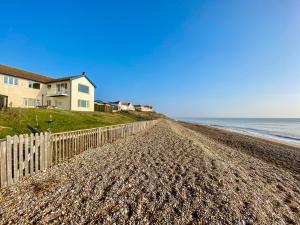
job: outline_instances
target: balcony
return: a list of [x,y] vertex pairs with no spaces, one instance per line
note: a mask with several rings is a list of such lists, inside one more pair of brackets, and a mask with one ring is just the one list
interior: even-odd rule
[[68,89],[55,89],[57,90],[53,90],[49,91],[48,89],[47,96],[48,97],[54,97],[65,96],[69,96]]

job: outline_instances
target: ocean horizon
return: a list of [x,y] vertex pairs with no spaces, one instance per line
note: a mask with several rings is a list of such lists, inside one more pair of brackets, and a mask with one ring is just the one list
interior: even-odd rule
[[300,118],[216,118],[194,117],[177,117],[176,120],[194,123],[202,125],[206,125],[221,128],[240,133],[254,135],[260,137],[270,138],[276,140],[292,143],[300,144]]

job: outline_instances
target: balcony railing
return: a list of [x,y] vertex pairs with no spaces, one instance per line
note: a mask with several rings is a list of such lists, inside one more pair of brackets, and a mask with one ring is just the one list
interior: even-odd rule
[[68,89],[63,89],[57,90],[58,89],[50,91],[47,92],[47,96],[51,97],[58,96],[68,96]]

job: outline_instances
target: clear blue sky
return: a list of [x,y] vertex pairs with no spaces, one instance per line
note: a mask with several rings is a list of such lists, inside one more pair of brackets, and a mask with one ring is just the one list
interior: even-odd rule
[[172,116],[279,116],[300,117],[300,1],[296,0],[282,1],[283,0],[219,1],[209,0],[205,1],[161,0],[142,1],[138,0],[84,1],[1,1],[0,28],[0,63],[55,77],[67,76],[85,71],[97,85],[96,98],[104,100],[127,100],[136,103],[152,103],[157,110]]

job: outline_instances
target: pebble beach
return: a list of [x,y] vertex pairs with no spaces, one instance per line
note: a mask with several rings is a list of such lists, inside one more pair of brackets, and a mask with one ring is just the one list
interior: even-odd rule
[[60,224],[237,224],[300,224],[300,149],[296,147],[209,127],[163,119],[154,127],[138,134],[81,154],[44,172],[38,173],[0,191],[0,224],[43,224],[47,223]]

